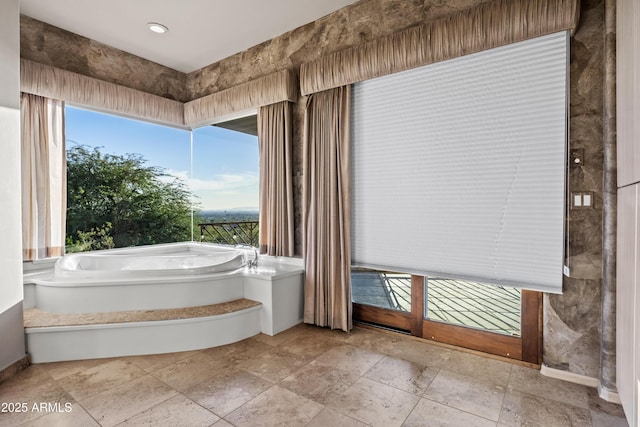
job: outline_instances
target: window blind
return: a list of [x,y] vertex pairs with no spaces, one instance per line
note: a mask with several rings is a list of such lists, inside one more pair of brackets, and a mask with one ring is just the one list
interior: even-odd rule
[[568,33],[565,31],[354,84],[352,114],[352,265],[438,277],[459,278],[555,293],[562,293],[567,124]]

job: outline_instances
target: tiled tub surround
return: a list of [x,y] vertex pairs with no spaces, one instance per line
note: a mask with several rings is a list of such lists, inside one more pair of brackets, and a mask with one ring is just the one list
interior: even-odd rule
[[[301,260],[280,257],[260,256],[257,268],[244,267],[219,273],[160,276],[114,281],[97,280],[93,282],[85,280],[70,287],[67,281],[57,290],[50,271],[27,274],[25,278],[25,328],[28,352],[34,363],[193,350],[232,343],[260,333],[273,335],[302,322],[303,268]],[[61,297],[65,305],[52,304],[50,299]],[[78,305],[74,308],[67,305],[71,301]],[[53,311],[42,307],[54,307]],[[56,290],[62,291],[58,296]]]
[[594,389],[542,376],[535,369],[427,343],[407,336],[356,327],[350,334],[306,325],[299,325],[273,336],[263,334],[229,345],[195,351],[154,355],[35,364],[0,385],[0,402],[14,401],[25,402],[29,408],[39,402],[59,402],[62,408],[70,404],[70,412],[48,412],[0,413],[0,426],[49,426],[53,425],[110,426],[118,425],[199,426],[401,426],[564,426],[627,427],[620,408],[599,399]]

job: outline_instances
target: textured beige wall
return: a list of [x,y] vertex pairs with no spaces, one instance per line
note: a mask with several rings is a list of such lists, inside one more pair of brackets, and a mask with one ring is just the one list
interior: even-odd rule
[[[22,54],[25,58],[121,84],[126,81],[128,86],[177,99],[193,99],[284,69],[298,69],[300,64],[342,49],[474,6],[487,0],[363,0],[314,22],[196,71],[186,76],[112,48],[26,18],[22,20]],[[602,235],[602,154],[603,0],[582,0],[580,26],[571,42],[570,119],[571,147],[585,149],[584,164],[570,170],[569,187],[572,191],[594,191],[595,208],[569,211],[569,253],[572,278],[565,278],[564,295],[545,295],[544,322],[544,362],[551,367],[597,378],[600,348],[599,333],[601,303]],[[294,110],[294,127],[293,131],[296,228],[296,251],[300,255],[301,231],[302,120],[305,98],[300,98]],[[157,74],[157,79],[148,79],[148,73]],[[145,86],[154,81],[152,89]]]
[[489,0],[362,0],[325,17],[249,49],[193,72],[188,75],[188,88],[193,99],[285,68],[297,68],[303,63],[346,48],[420,24],[427,20],[434,19],[467,9]]
[[186,89],[186,74],[177,71],[109,46],[47,24],[26,16],[20,16],[20,54],[22,58],[48,65],[164,97],[184,102],[189,100]]

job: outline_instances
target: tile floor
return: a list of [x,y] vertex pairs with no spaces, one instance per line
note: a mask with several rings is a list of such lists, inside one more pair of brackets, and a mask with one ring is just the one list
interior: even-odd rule
[[605,427],[627,426],[620,407],[599,399],[593,389],[541,376],[537,370],[438,346],[404,336],[358,327],[350,334],[304,325],[300,325],[273,337],[262,335],[228,346],[181,353],[53,363],[33,365],[0,385],[0,403],[26,403],[26,412],[0,412],[0,426],[174,426],[373,426],[600,426]]

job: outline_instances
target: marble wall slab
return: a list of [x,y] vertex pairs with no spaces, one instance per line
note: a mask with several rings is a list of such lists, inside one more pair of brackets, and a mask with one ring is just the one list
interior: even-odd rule
[[543,361],[547,366],[599,379],[602,269],[603,157],[603,94],[604,0],[582,0],[580,24],[571,42],[570,79],[570,148],[580,148],[585,151],[582,165],[569,167],[569,191],[592,191],[594,195],[594,208],[572,209],[568,210],[568,262],[571,272],[571,278],[565,277],[563,295],[544,295]]
[[489,0],[363,0],[324,17],[312,23],[303,26],[247,50],[190,73],[186,79],[191,98],[197,98],[285,68],[298,68],[300,64],[346,48],[420,24],[425,21],[445,16],[458,11],[467,9]]
[[22,58],[59,68],[160,96],[184,102],[189,100],[186,89],[186,75],[180,72],[134,55],[34,19],[21,14],[20,25],[20,53]]

